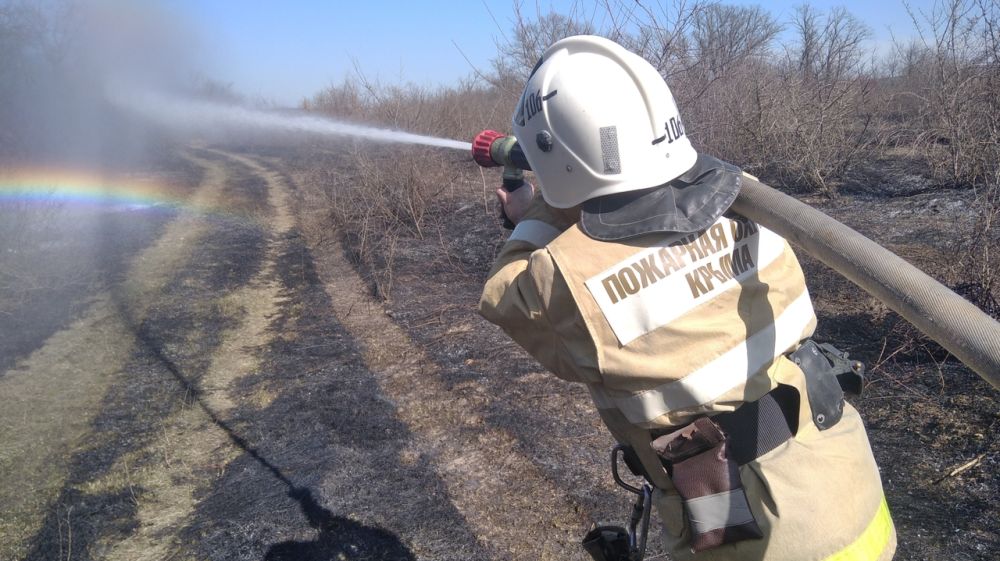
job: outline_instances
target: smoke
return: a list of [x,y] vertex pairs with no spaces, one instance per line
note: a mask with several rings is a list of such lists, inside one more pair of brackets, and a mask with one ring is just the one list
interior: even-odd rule
[[138,156],[156,134],[108,102],[106,95],[110,83],[130,83],[157,90],[195,90],[205,69],[198,52],[201,42],[193,26],[155,2],[132,2],[121,0],[54,0],[42,1],[0,0],[0,164],[13,165],[53,161],[102,165]]
[[47,163],[108,167],[131,162],[161,150],[162,142],[200,138],[220,141],[286,133],[279,141],[291,141],[287,133],[362,137],[378,141],[406,142],[468,150],[469,143],[342,123],[303,114],[248,108],[242,97],[226,84],[208,79],[210,60],[204,53],[211,52],[196,27],[162,2],[121,0],[0,0],[0,166]]

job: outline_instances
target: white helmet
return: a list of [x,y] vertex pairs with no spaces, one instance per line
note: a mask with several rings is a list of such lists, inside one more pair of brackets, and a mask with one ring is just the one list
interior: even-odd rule
[[528,80],[513,119],[513,132],[537,177],[544,200],[553,207],[569,208],[596,197],[655,187],[675,179],[694,166],[697,156],[686,134],[673,97],[665,81],[651,64],[612,41],[598,36],[574,36],[556,42],[543,54]]

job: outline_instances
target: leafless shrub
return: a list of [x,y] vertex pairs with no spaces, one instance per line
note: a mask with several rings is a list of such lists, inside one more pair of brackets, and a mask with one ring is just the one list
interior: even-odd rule
[[[336,116],[444,137],[466,139],[485,127],[508,131],[510,114],[528,74],[547,45],[565,36],[586,32],[610,37],[648,59],[670,83],[696,148],[733,162],[778,185],[836,195],[839,181],[857,165],[874,160],[884,145],[905,146],[927,156],[936,177],[976,188],[981,235],[971,242],[982,279],[995,267],[1000,117],[997,5],[989,0],[942,0],[931,13],[913,12],[922,41],[900,48],[895,56],[878,67],[868,44],[870,33],[865,24],[842,8],[821,12],[807,5],[799,8],[785,26],[762,8],[693,0],[658,2],[606,0],[585,10],[575,4],[565,12],[530,11],[517,1],[511,31],[497,42],[497,54],[490,69],[475,69],[475,76],[454,87],[431,90],[411,85],[388,85],[356,68],[353,75],[302,104],[304,108]],[[380,231],[418,238],[424,235],[420,209],[430,205],[415,173],[399,160],[387,171],[378,169],[386,162],[357,158],[354,170],[368,187],[365,195],[351,195],[367,211],[346,213],[362,223],[359,233],[375,224]],[[368,248],[378,236],[361,237]]]
[[807,6],[801,7],[791,23],[795,40],[785,45],[776,44],[783,26],[763,8],[681,0],[658,4],[610,2],[604,2],[612,28],[605,33],[648,59],[670,83],[693,140],[699,148],[783,184],[835,194],[835,180],[860,161],[874,145],[874,132],[870,126],[875,108],[865,46],[869,33],[864,24],[845,10],[837,8],[825,14]]
[[772,105],[771,132],[765,139],[766,172],[788,184],[799,184],[835,197],[836,190],[829,180],[840,176],[850,167],[861,160],[874,141],[871,125],[873,117],[872,81],[865,44],[870,32],[864,24],[844,9],[836,8],[823,16],[806,5],[799,8],[793,21],[797,42],[788,48],[785,60],[770,73],[779,89],[775,94],[780,102]]
[[976,228],[966,243],[965,257],[955,264],[966,280],[959,287],[963,295],[997,316],[998,262],[997,220],[1000,215],[1000,94],[1000,6],[988,0],[939,0],[927,11],[908,8],[920,39],[898,46],[893,66],[898,78],[892,102],[899,112],[909,111],[912,117],[898,119],[897,141],[910,146],[925,157],[933,175],[940,182],[958,187],[971,187],[975,194]]
[[[419,147],[380,149],[366,145],[355,150],[344,173],[353,179],[333,184],[327,198],[331,219],[347,242],[355,260],[371,281],[376,297],[390,299],[399,246],[409,240],[423,240],[428,234],[426,222],[430,214],[447,212],[455,196],[455,178],[446,176],[446,158],[468,158],[467,154],[450,153]],[[356,68],[352,76],[303,102],[302,108],[341,119],[453,139],[468,140],[485,128],[509,130],[510,108],[513,104],[496,85],[470,79],[450,88],[429,89],[413,85],[385,84]],[[468,172],[475,172],[470,160]],[[459,191],[461,196],[472,191]]]
[[646,59],[669,80],[686,72],[692,66],[692,51],[689,33],[700,11],[713,4],[697,0],[673,0],[669,2],[656,2],[655,6],[642,2],[625,2],[621,0],[604,0],[605,17],[609,25],[600,33],[621,44]]
[[782,92],[775,79],[769,61],[775,39],[782,28],[775,19],[758,7],[734,7],[715,4],[704,7],[697,12],[693,20],[691,33],[693,49],[685,72],[671,79],[680,106],[693,139],[700,147],[719,157],[750,167],[759,167],[758,162],[764,161],[763,151],[771,140],[767,136],[774,126]]
[[427,220],[432,214],[445,212],[452,194],[449,181],[442,180],[440,171],[445,166],[440,160],[441,156],[428,149],[416,148],[388,151],[370,151],[368,146],[358,146],[351,155],[351,179],[335,185],[328,193],[329,216],[345,238],[356,262],[370,278],[376,296],[386,300],[390,299],[398,247],[403,239],[423,240],[427,235],[436,235],[427,231]]
[[998,156],[998,125],[1000,104],[996,88],[1000,79],[1000,64],[997,60],[998,23],[1000,19],[1000,10],[994,2],[962,0],[941,0],[928,11],[909,10],[920,39],[897,48],[897,57],[901,78],[899,97],[911,102],[918,114],[902,127],[905,137],[926,154],[935,176],[954,184],[982,185],[992,180]]
[[359,68],[356,73],[343,81],[320,92],[311,99],[303,101],[301,108],[341,119],[453,139],[470,139],[483,128],[508,128],[509,108],[500,109],[497,91],[493,86],[479,84],[471,80],[465,80],[453,87],[431,89],[411,84],[383,84],[380,79],[367,77]]
[[348,77],[338,84],[332,85],[314,95],[311,99],[304,99],[300,107],[306,111],[319,111],[332,116],[349,118],[362,116],[365,111],[365,104],[360,87],[354,79]]
[[768,55],[775,39],[782,27],[771,15],[758,6],[730,6],[718,4],[712,4],[695,12],[691,35],[699,72],[701,78],[711,80],[728,75],[743,62],[752,59],[759,62]]

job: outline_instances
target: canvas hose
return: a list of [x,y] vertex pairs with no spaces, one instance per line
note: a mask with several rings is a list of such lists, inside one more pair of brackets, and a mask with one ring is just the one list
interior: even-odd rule
[[898,256],[857,232],[823,213],[744,174],[740,193],[731,208],[736,212],[778,233],[880,300],[956,357],[995,387],[1000,389],[1000,323],[972,304]]

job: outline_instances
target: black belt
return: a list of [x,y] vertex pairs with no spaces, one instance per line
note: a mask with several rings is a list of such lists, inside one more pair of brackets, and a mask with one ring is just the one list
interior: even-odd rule
[[[756,401],[745,403],[732,412],[721,413],[710,417],[727,435],[727,455],[740,465],[748,463],[772,450],[792,437],[797,433],[800,399],[798,390],[792,386],[780,384],[775,389]],[[627,466],[634,475],[641,476],[652,482],[634,449],[626,445],[622,445],[623,457]],[[668,433],[676,429],[660,429],[651,431],[651,440]]]
[[776,388],[756,401],[745,403],[732,412],[722,413],[710,417],[726,434],[727,454],[740,465],[746,464],[767,453],[794,436],[797,432],[800,402],[799,390],[791,386],[780,384]]
[[[726,456],[740,465],[746,464],[773,450],[794,436],[798,430],[801,396],[796,387],[780,384],[755,402],[746,402],[732,412],[720,413],[709,418],[726,434]],[[827,344],[818,344],[810,340],[789,356],[801,368],[806,378],[806,385],[814,422],[819,430],[827,430],[839,421],[844,408],[843,391],[859,394],[863,383],[864,366],[860,362],[848,360],[847,355]],[[631,471],[649,480],[638,457],[631,448],[625,447],[623,456]],[[654,430],[650,432],[651,440],[675,431],[677,428]]]

